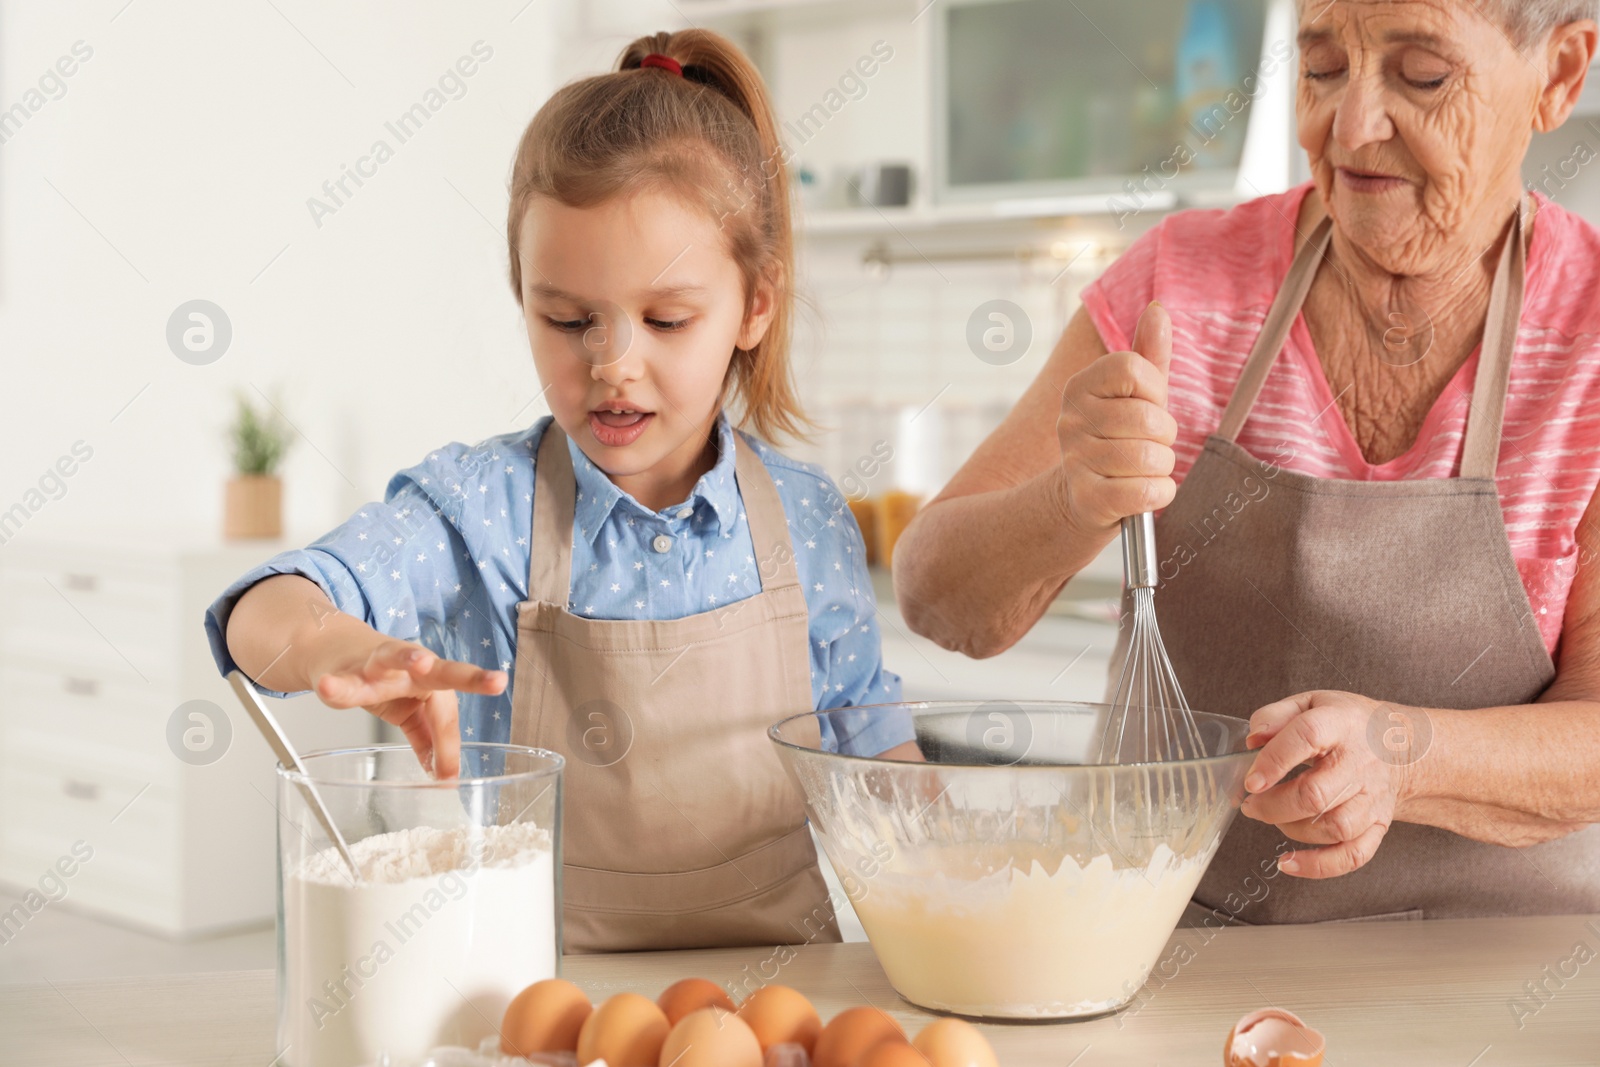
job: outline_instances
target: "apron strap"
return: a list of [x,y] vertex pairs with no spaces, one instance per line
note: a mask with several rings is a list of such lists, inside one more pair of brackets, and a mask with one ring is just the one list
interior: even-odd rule
[[736,477],[750,531],[762,592],[799,586],[795,551],[788,527],[788,518],[773,480],[765,465],[736,429],[732,434],[735,442]]
[[1323,219],[1296,254],[1286,279],[1278,291],[1252,349],[1217,430],[1217,435],[1230,442],[1235,440],[1255,403],[1267,375],[1285,343],[1331,240],[1332,223],[1330,217]]
[[[1493,479],[1497,468],[1509,374],[1519,327],[1525,283],[1524,219],[1527,199],[1522,200],[1514,214],[1496,268],[1472,392],[1460,466],[1460,477]],[[1332,238],[1332,217],[1325,217],[1296,254],[1289,273],[1273,302],[1216,431],[1217,435],[1233,443],[1243,426],[1276,359],[1282,350]]]
[[528,589],[529,599],[554,604],[566,609],[571,589],[571,562],[575,512],[576,482],[566,435],[552,419],[544,435],[537,454]]
[[[529,599],[566,607],[570,596],[576,485],[567,436],[553,420],[542,438],[537,456],[528,588]],[[738,432],[734,432],[736,481],[750,531],[762,591],[799,586],[796,562],[782,502],[764,463]]]
[[1526,197],[1514,215],[1497,264],[1472,392],[1460,466],[1460,477],[1494,479],[1497,469],[1509,375],[1519,328],[1525,283],[1525,257],[1524,238]]

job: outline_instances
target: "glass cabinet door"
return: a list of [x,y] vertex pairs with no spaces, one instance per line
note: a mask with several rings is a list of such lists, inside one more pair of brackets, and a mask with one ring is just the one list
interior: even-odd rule
[[938,196],[944,200],[1115,190],[1131,175],[1158,174],[1173,185],[1230,185],[1240,162],[1252,100],[1266,77],[1292,60],[1292,41],[1263,44],[1268,0],[956,0],[935,7],[935,143]]

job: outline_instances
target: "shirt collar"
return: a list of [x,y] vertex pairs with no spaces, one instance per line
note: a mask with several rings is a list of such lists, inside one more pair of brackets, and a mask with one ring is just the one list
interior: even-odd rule
[[664,509],[659,513],[651,511],[613,483],[582,451],[569,436],[567,443],[574,471],[577,493],[575,515],[579,536],[591,543],[595,541],[612,511],[619,506],[636,515],[672,520],[686,504],[698,511],[704,506],[709,506],[723,532],[732,529],[739,512],[739,497],[735,473],[735,443],[734,430],[724,414],[719,413],[714,428],[718,446],[718,457],[713,467],[698,479],[688,500]]

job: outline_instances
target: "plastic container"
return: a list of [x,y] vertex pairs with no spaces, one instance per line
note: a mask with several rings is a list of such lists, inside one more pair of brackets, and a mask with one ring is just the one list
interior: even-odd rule
[[[904,703],[808,713],[781,721],[768,732],[805,796],[810,819],[891,983],[903,998],[924,1009],[989,1019],[1070,1019],[1114,1012],[1133,999],[1155,965],[1241,801],[1243,779],[1256,754],[1245,749],[1246,721],[1197,712],[1207,757],[1188,761],[1131,765],[1096,765],[1107,709],[1103,704],[997,703]],[[818,736],[876,739],[881,752],[914,737],[925,763],[821,751]]]
[[278,1047],[284,1050],[278,1062],[293,1067],[349,1067],[376,1062],[400,1065],[420,1062],[437,1046],[474,1046],[496,1030],[511,997],[533,981],[558,975],[561,953],[561,755],[521,746],[463,743],[459,778],[435,781],[426,775],[409,746],[393,745],[312,753],[302,758],[307,773],[362,871],[354,880],[307,803],[298,774],[278,768]]

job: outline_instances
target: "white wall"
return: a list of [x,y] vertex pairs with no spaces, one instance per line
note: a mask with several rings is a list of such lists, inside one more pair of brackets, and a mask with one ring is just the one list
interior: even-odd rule
[[[81,438],[94,454],[16,536],[123,526],[217,529],[230,458],[223,436],[234,388],[282,389],[285,409],[304,435],[286,464],[288,521],[294,529],[322,529],[343,517],[354,503],[380,495],[387,476],[444,440],[472,440],[524,424],[543,412],[520,318],[505,279],[505,185],[516,137],[554,85],[552,29],[565,6],[555,0],[431,3],[156,0],[0,4],[0,110],[43,99],[24,95],[81,40],[94,54],[0,146],[0,509],[11,507]],[[179,304],[195,297],[215,301],[233,322],[232,345],[217,363],[193,367],[174,357],[165,340],[167,318]],[[410,140],[403,144],[384,128],[480,40],[494,53]],[[382,137],[395,151],[336,213],[314,222],[306,201]]]
[[[208,535],[219,527],[234,389],[277,391],[301,435],[284,468],[290,533],[318,533],[381,492],[388,476],[444,440],[474,440],[527,423],[544,412],[517,310],[505,283],[504,192],[513,145],[530,115],[561,82],[608,68],[623,45],[640,34],[687,24],[672,0],[566,0],[324,5],[305,0],[87,0],[58,4],[0,3],[0,109],[37,107],[0,147],[0,513],[28,497],[43,473],[81,439],[95,454],[16,534],[27,539],[127,525]],[[809,307],[796,344],[797,371],[814,413],[841,432],[793,451],[843,470],[877,438],[893,438],[897,407],[920,408],[953,382],[938,404],[976,399],[1002,411],[1048,350],[1063,307],[1047,312],[1030,358],[1001,372],[978,364],[963,347],[965,314],[983,298],[1004,294],[1041,307],[1013,271],[973,272],[958,299],[911,267],[886,280],[864,276],[854,243],[805,250]],[[926,155],[925,48],[910,25],[888,18],[790,26],[769,48],[779,118],[798,118],[879,38],[896,48],[863,98],[806,144],[799,158],[825,174],[865,160]],[[229,351],[206,367],[182,363],[167,347],[166,322],[179,304],[200,297],[220,305],[234,328]],[[407,143],[385,129],[480,39],[494,53]],[[335,212],[314,218],[308,204],[382,139],[395,151]],[[49,99],[29,92],[78,42],[93,52]],[[964,453],[999,415],[992,411],[951,441]],[[917,477],[924,490],[960,461],[954,455]]]
[[[285,466],[290,532],[319,533],[382,491],[387,478],[445,440],[472,440],[527,424],[545,411],[505,275],[503,220],[510,156],[525,122],[559,83],[608,68],[623,45],[644,32],[680,28],[712,6],[687,0],[348,0],[79,0],[0,3],[0,113],[18,104],[79,40],[94,54],[0,146],[0,514],[19,501],[79,439],[95,454],[21,529],[23,539],[127,525],[211,533],[219,527],[233,389],[282,389],[285,409],[303,434]],[[906,415],[927,405],[944,441],[917,471],[890,470],[886,478],[924,490],[950,473],[1038,369],[1084,285],[1131,232],[1063,272],[1047,260],[925,264],[915,255],[885,276],[863,268],[862,251],[879,240],[935,257],[945,238],[929,233],[817,237],[801,245],[803,294],[809,298],[796,337],[797,374],[810,409],[839,431],[795,452],[842,473]],[[880,38],[896,49],[867,90],[797,152],[822,175],[875,159],[927,159],[927,24],[904,17],[922,5],[877,3],[843,18],[792,18],[763,46],[779,120],[798,119]],[[963,330],[974,307],[996,296],[1019,302],[1033,319],[1035,340],[1025,359],[997,369],[968,352]],[[166,321],[179,304],[200,297],[221,305],[235,329],[229,352],[208,367],[183,364],[166,346]],[[494,55],[403,145],[386,128],[480,39]],[[318,227],[306,203],[383,137],[395,155]],[[1019,235],[977,232],[959,239],[998,248]]]

